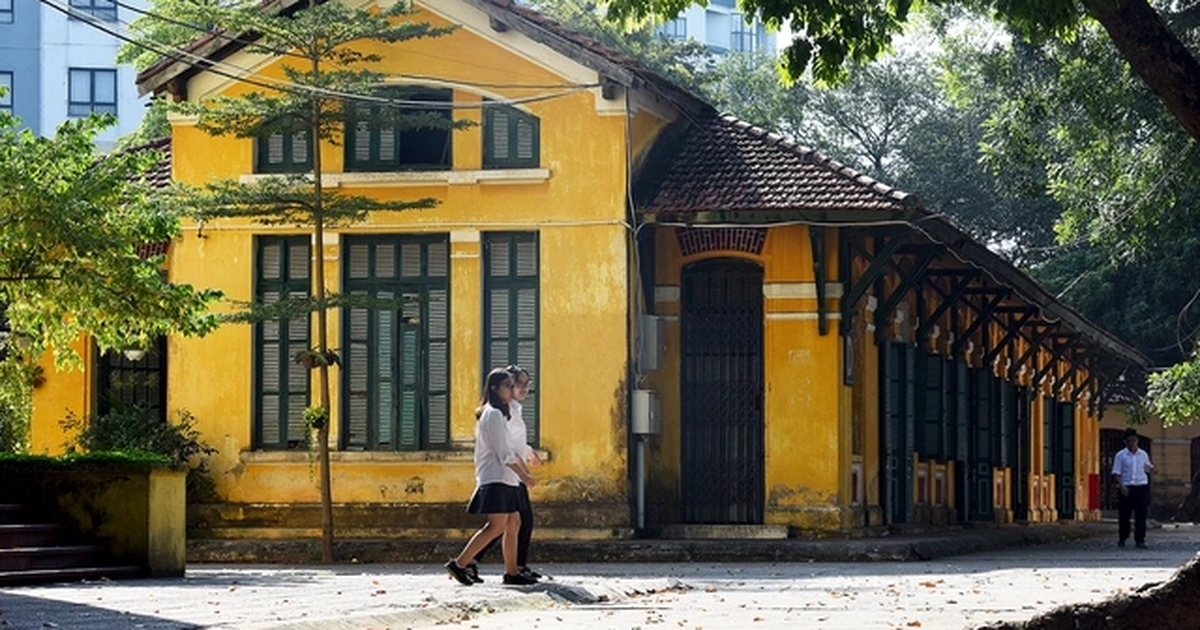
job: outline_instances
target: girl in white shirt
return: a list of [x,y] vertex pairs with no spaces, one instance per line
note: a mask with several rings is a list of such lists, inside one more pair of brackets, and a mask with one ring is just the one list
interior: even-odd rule
[[510,417],[509,404],[513,399],[514,380],[508,372],[501,368],[492,370],[487,377],[484,397],[476,412],[475,463],[477,485],[468,507],[468,513],[487,515],[487,523],[473,535],[458,557],[448,561],[445,566],[451,576],[462,584],[469,586],[474,584],[466,569],[467,563],[495,538],[503,536],[502,547],[505,567],[504,584],[534,584],[535,580],[519,574],[516,555],[518,533],[520,526],[518,486],[523,483],[527,486],[535,486],[535,480],[530,476],[521,454],[514,449],[507,425]]

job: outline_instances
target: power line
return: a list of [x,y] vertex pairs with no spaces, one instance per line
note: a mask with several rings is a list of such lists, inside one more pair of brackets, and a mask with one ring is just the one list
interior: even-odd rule
[[[52,0],[38,0],[43,4],[70,17],[76,18],[95,29],[140,48],[168,58],[186,58],[198,65],[204,64],[203,70],[243,83],[281,92],[306,92],[311,95],[383,106],[391,108],[433,110],[480,109],[532,103],[570,95],[596,87],[601,84],[580,84],[560,92],[513,99],[498,99],[473,103],[461,103],[407,100],[345,92],[263,77],[259,79],[246,78],[253,73],[245,68],[199,55],[182,48],[170,47],[168,52],[105,26],[86,13]],[[232,71],[220,69],[232,67]]]

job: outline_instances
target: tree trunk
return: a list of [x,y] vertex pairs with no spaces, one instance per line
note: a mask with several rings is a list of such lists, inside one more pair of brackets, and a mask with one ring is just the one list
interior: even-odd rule
[[1148,585],[1128,594],[1122,594],[1098,603],[1062,606],[1025,622],[1009,622],[989,625],[979,630],[1155,630],[1197,628],[1197,604],[1200,600],[1200,556],[1197,556],[1165,583]]
[[1160,14],[1145,0],[1085,0],[1084,5],[1088,13],[1102,24],[1117,48],[1133,69],[1164,104],[1167,109],[1193,138],[1200,139],[1200,63],[1169,28]]

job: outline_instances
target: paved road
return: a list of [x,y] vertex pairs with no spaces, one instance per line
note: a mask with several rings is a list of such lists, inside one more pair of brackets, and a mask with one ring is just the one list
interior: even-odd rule
[[494,577],[498,567],[485,567],[486,584],[466,589],[447,580],[440,567],[425,565],[369,565],[326,567],[282,567],[193,565],[184,580],[154,580],[9,588],[0,590],[0,628],[106,630],[115,629],[181,630],[194,628],[262,630],[370,630],[437,627],[484,628],[744,629],[749,628],[968,628],[999,619],[1022,619],[1064,603],[1100,600],[1111,594],[1166,579],[1200,550],[1200,526],[1151,531],[1151,550],[1119,549],[1107,538],[973,554],[928,562],[890,563],[698,564],[566,564],[545,566],[555,579],[537,587],[502,587]]

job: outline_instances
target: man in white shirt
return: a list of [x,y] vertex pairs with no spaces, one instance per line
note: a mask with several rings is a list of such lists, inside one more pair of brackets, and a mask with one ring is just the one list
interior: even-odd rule
[[1146,518],[1149,501],[1149,475],[1155,472],[1156,468],[1150,461],[1148,454],[1138,448],[1138,436],[1136,429],[1130,428],[1124,432],[1124,438],[1127,448],[1121,450],[1115,455],[1112,474],[1119,486],[1121,495],[1119,505],[1119,546],[1124,548],[1130,533],[1130,517],[1132,512],[1135,520],[1134,537],[1136,547],[1145,550]]

